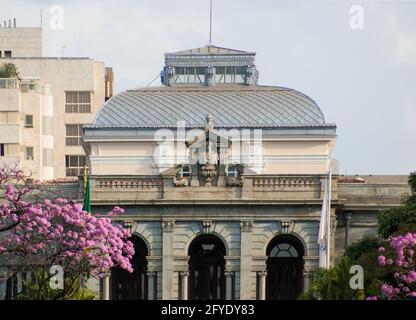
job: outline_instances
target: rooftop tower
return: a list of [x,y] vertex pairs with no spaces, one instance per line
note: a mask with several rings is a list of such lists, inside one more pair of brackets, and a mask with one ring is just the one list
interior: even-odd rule
[[163,85],[170,86],[205,86],[228,85],[256,85],[258,78],[258,72],[255,65],[255,57],[256,53],[237,50],[208,45],[208,46],[187,50],[165,54],[165,65],[161,75],[161,81]]

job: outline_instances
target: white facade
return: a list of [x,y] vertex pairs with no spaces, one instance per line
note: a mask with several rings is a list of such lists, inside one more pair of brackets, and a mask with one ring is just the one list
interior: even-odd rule
[[105,100],[105,70],[104,63],[87,58],[51,58],[42,56],[42,30],[38,28],[12,28],[0,28],[0,50],[2,54],[0,60],[0,67],[6,63],[12,63],[17,67],[19,79],[0,79],[0,143],[2,150],[0,157],[0,163],[11,165],[17,163],[23,169],[31,172],[34,178],[45,180],[56,179],[79,175],[85,163],[85,154],[81,145],[81,131],[80,126],[92,122],[99,107]]

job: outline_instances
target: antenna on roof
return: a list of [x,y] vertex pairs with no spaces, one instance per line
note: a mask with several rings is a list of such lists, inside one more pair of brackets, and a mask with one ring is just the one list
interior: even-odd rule
[[213,7],[213,0],[210,0],[210,24],[209,41],[209,46],[212,46],[212,29]]
[[43,28],[43,11],[41,7],[40,12],[40,27]]

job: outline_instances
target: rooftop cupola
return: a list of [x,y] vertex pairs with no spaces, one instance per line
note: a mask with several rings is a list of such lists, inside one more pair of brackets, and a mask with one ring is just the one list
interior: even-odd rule
[[258,78],[258,72],[255,65],[255,57],[256,53],[236,50],[207,45],[209,46],[165,54],[165,65],[161,75],[162,84],[169,86],[203,86],[226,85],[256,85]]

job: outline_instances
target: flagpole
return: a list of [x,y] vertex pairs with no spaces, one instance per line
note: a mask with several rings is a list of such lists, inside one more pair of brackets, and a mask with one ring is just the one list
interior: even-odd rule
[[330,228],[331,218],[331,187],[332,181],[331,159],[328,159],[326,174],[325,172],[325,182],[323,185],[324,191],[322,199],[322,207],[319,228],[318,242],[319,246],[319,267],[324,268],[329,268],[330,266],[331,232]]
[[331,263],[330,264],[331,246],[331,207],[332,179],[332,173],[330,161],[329,161],[328,182],[328,198],[327,196],[328,203],[326,209],[327,207],[327,226],[326,224],[327,230],[327,246],[326,244],[327,250],[326,254],[327,262],[327,267],[330,267]]
[[88,212],[91,213],[91,208],[90,189],[90,185],[88,173],[88,168],[85,164],[84,169],[84,201],[83,210]]
[[[322,185],[323,188],[322,205],[320,220],[319,226],[318,245],[319,243],[319,267],[324,268],[328,267],[327,266],[327,260],[326,250],[327,240],[326,242],[327,235],[326,237],[327,229],[327,206],[328,202],[327,201],[328,188],[327,179]],[[326,174],[324,178],[327,178]]]
[[87,184],[87,167],[88,166],[84,165],[83,178],[83,184],[84,196],[85,196]]

